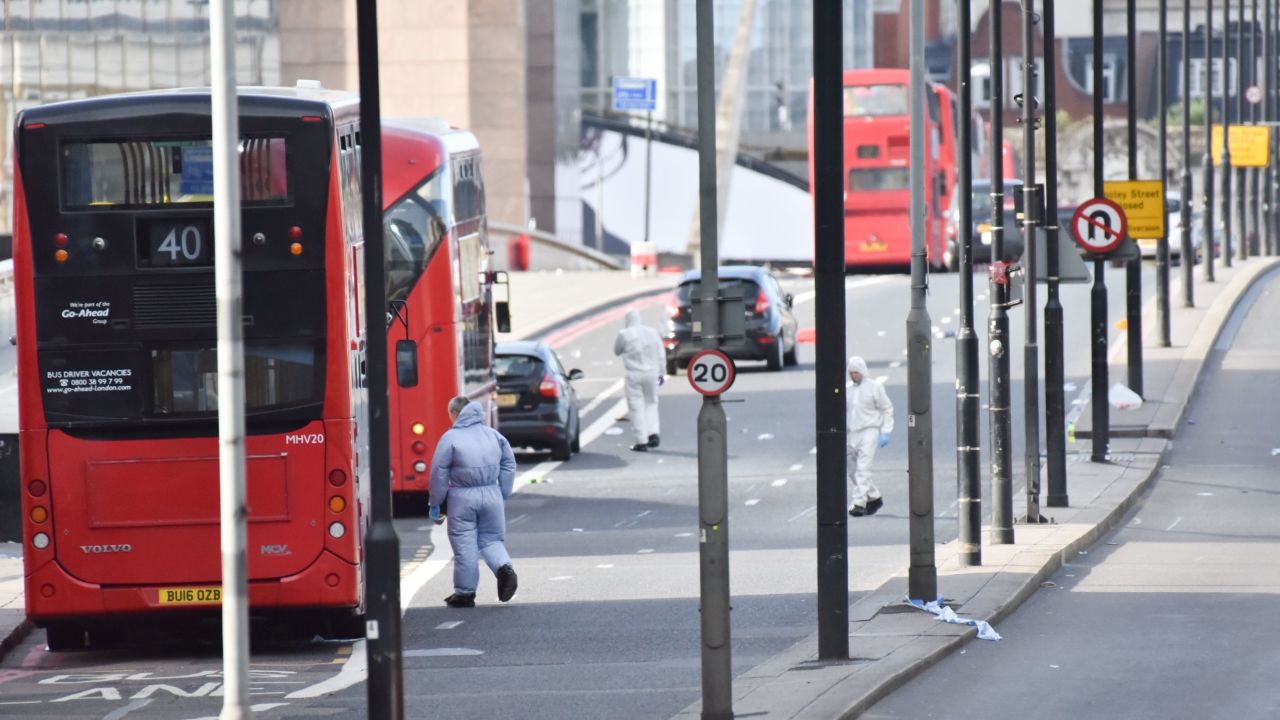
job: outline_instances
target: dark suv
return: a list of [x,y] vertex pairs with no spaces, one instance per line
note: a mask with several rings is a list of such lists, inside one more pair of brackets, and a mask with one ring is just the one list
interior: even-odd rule
[[[718,275],[721,287],[736,286],[742,289],[745,312],[745,337],[722,344],[720,350],[736,360],[765,360],[770,370],[780,370],[786,365],[795,365],[797,361],[796,337],[797,323],[792,310],[793,296],[784,294],[772,274],[764,268],[753,266],[721,266]],[[693,270],[684,274],[668,305],[668,319],[663,341],[666,352],[667,374],[675,374],[677,367],[685,367],[702,346],[692,338],[692,300],[700,291],[701,270]]]
[[583,378],[582,370],[575,369],[565,371],[557,355],[545,343],[528,341],[498,342],[495,348],[494,368],[497,380],[498,429],[514,447],[530,447],[550,450],[554,460],[565,461],[580,449],[580,422],[577,395],[571,381]]

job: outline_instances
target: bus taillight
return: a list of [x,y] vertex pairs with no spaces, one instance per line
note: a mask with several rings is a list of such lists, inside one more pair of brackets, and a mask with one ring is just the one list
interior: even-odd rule
[[330,511],[334,513],[341,513],[346,509],[347,505],[345,498],[339,495],[334,495],[329,500],[328,506]]
[[301,240],[303,233],[302,229],[298,226],[293,226],[289,229],[288,234],[290,239],[296,241]]
[[54,243],[57,247],[61,248],[67,246],[69,242],[68,236],[64,233],[57,233],[54,238]]
[[41,524],[48,520],[49,515],[47,510],[44,506],[38,506],[33,507],[30,513],[30,518],[33,523]]
[[426,447],[425,443],[421,441],[414,441],[411,446],[412,451],[416,454],[421,455],[425,453]]
[[292,255],[296,256],[300,256],[303,251],[303,245],[299,242],[293,242],[290,246],[290,251]]
[[42,497],[48,489],[43,480],[35,479],[30,482],[28,486],[28,492],[34,497]]
[[39,550],[47,549],[50,543],[50,539],[48,535],[42,532],[39,532],[34,535],[32,539],[32,543],[35,548]]
[[341,469],[332,469],[328,476],[329,483],[336,487],[340,487],[346,483],[347,479],[347,474]]

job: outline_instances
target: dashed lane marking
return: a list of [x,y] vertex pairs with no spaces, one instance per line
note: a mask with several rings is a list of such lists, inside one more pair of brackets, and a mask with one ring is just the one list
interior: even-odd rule
[[785,486],[788,482],[788,478],[780,478],[775,480],[770,484],[774,487],[780,487]]
[[446,621],[448,622],[443,622],[436,626],[435,630],[449,630],[454,629],[464,624],[464,621]]

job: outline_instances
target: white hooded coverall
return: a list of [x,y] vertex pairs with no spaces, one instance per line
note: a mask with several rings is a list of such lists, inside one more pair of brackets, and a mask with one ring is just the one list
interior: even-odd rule
[[852,483],[852,505],[865,507],[868,501],[882,496],[871,478],[871,470],[881,434],[891,434],[894,424],[893,406],[880,382],[868,376],[867,364],[860,356],[852,356],[848,363],[848,372],[861,372],[862,382],[849,386],[846,399],[848,448],[847,453],[849,478]]
[[645,445],[651,435],[659,435],[658,378],[664,372],[665,354],[660,336],[656,330],[643,324],[639,312],[633,309],[626,313],[624,326],[615,339],[614,352],[624,360],[624,385],[629,417],[633,427],[636,444]]

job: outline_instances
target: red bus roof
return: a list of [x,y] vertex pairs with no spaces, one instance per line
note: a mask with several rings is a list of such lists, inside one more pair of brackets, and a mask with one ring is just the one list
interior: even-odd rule
[[898,84],[907,85],[910,81],[910,73],[909,69],[891,68],[875,68],[871,69],[857,69],[845,70],[843,76],[843,86],[857,86],[891,84]]
[[389,119],[382,123],[382,191],[384,211],[416,187],[431,173],[441,166],[448,156],[470,151],[478,151],[479,145],[475,137],[467,131],[452,127],[443,121],[435,119]]

